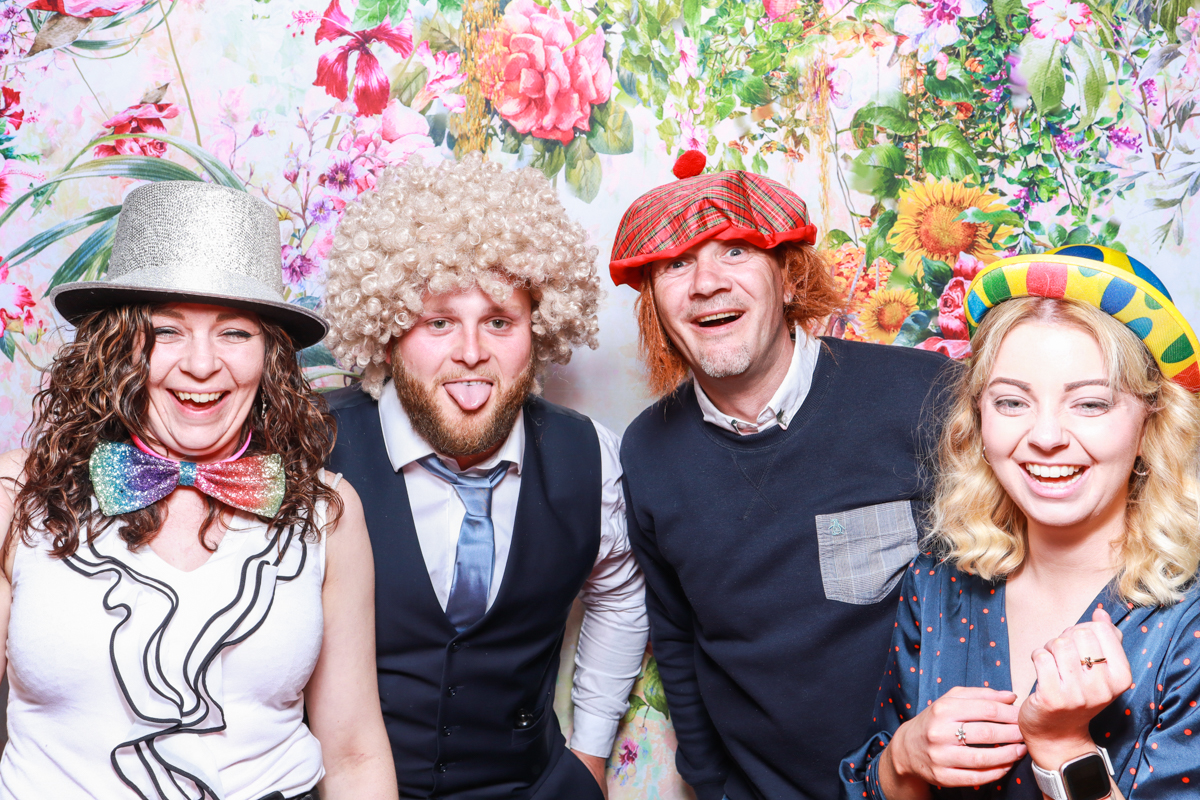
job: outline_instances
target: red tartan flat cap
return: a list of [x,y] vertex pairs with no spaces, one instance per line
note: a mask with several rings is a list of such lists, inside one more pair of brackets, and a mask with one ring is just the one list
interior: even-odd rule
[[799,196],[778,182],[751,172],[726,171],[685,178],[647,192],[630,206],[619,224],[610,261],[610,275],[616,285],[626,284],[640,290],[645,265],[652,261],[678,255],[709,239],[727,240],[742,239],[757,247],[770,249],[789,241],[811,244],[816,242],[816,227],[809,222],[805,203]]

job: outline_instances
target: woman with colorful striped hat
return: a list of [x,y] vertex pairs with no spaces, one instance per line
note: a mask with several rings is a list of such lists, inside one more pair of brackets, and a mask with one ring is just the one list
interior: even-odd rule
[[972,282],[966,302],[974,355],[963,374],[940,443],[938,488],[924,549],[905,576],[891,653],[876,705],[873,736],[842,762],[843,798],[1013,798],[1080,800],[1194,797],[1200,784],[1200,764],[1193,735],[1200,731],[1200,590],[1194,581],[1200,561],[1200,483],[1196,472],[1200,442],[1200,343],[1157,277],[1140,262],[1112,249],[1087,245],[1004,259],[986,267]]

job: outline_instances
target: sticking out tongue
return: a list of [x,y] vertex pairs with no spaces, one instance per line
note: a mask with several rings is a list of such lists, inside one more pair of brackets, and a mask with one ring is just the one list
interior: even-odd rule
[[458,404],[465,411],[473,411],[483,406],[489,398],[492,390],[492,384],[484,381],[457,381],[443,384],[447,392]]

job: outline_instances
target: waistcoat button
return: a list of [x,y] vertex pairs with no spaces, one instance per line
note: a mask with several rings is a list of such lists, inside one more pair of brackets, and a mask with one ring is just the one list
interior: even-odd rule
[[455,652],[459,651],[461,645],[457,642],[455,642],[450,645],[451,652]]
[[436,768],[439,773],[446,773],[448,768],[447,764],[443,763],[436,764]]
[[454,697],[457,692],[457,687],[452,686],[447,689],[447,695],[450,697]]
[[519,729],[525,729],[530,727],[533,723],[534,718],[532,714],[525,710],[520,710],[517,715],[516,720],[516,727]]
[[448,726],[444,726],[442,730],[442,734],[447,737],[451,735],[451,728]]

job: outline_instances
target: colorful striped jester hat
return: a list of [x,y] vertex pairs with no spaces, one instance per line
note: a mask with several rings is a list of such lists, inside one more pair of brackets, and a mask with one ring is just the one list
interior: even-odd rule
[[636,200],[624,214],[618,227],[610,262],[610,274],[615,285],[626,284],[640,290],[645,265],[656,260],[676,256],[705,241],[740,239],[762,249],[771,249],[785,242],[816,243],[816,227],[810,223],[804,201],[788,188],[771,179],[746,171],[726,171],[710,174],[698,174],[704,167],[704,155],[690,150],[679,158],[674,171],[679,180],[649,191]]
[[1124,253],[1098,245],[1067,245],[1040,254],[1022,255],[999,260],[982,269],[970,284],[965,303],[967,321],[972,334],[990,309],[1004,300],[1027,296],[1074,299],[1093,305],[1121,322],[1139,337],[1153,356],[1166,377],[1194,393],[1200,393],[1200,343],[1188,322],[1175,306],[1165,286],[1147,266]]

